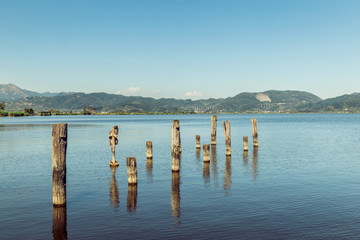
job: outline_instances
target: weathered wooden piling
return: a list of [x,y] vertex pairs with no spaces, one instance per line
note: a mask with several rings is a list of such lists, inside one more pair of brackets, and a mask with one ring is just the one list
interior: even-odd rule
[[67,138],[67,123],[61,123],[59,124],[53,124],[52,127],[52,184],[53,206],[66,206],[66,160]]
[[211,118],[211,145],[216,145],[216,137],[217,121],[217,115],[212,115]]
[[200,149],[201,148],[200,139],[200,135],[197,135],[195,136],[196,140],[196,149]]
[[243,149],[244,151],[248,151],[248,138],[249,137],[245,136],[243,138]]
[[204,162],[210,162],[210,145],[208,144],[204,144],[203,147],[203,158]]
[[171,148],[172,152],[176,151],[181,152],[181,144],[180,131],[180,127],[179,120],[173,120],[173,124],[171,130]]
[[127,157],[127,169],[128,181],[128,185],[136,185],[137,183],[137,172],[136,157]]
[[252,126],[253,141],[253,145],[254,147],[258,147],[259,146],[258,143],[258,138],[257,125],[256,118],[252,118],[251,120]]
[[153,157],[152,143],[151,141],[147,141],[146,144],[146,150],[147,148],[146,153],[146,155],[148,159]]
[[111,149],[112,155],[112,160],[108,163],[110,163],[110,166],[115,166],[113,167],[119,166],[119,163],[116,161],[115,156],[115,147],[118,143],[118,126],[113,126],[112,130],[110,131],[109,132],[109,144]]
[[231,154],[231,140],[230,125],[230,121],[223,121],[224,132],[225,136],[225,144],[226,152],[226,156],[230,156]]
[[171,153],[172,157],[172,172],[178,172],[180,171],[180,167],[181,153],[180,153],[176,151],[175,151]]
[[127,205],[127,212],[131,213],[135,213],[136,212],[137,202],[137,185],[128,185]]
[[66,206],[62,206],[60,207],[53,207],[53,222],[52,229],[53,239],[56,240],[64,240],[68,239],[67,232],[67,211]]

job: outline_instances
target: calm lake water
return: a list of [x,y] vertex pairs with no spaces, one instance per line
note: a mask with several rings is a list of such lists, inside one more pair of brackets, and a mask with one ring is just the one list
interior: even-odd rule
[[[195,146],[195,134],[201,135],[201,144],[210,143],[210,115],[130,116],[65,116],[10,118],[0,118],[0,239],[197,239],[360,239],[360,114],[282,114],[278,115],[218,115],[217,146],[211,150],[211,163],[203,165],[202,152],[197,152]],[[52,202],[51,130],[53,123],[68,122],[67,177],[67,208],[53,209]],[[171,127],[173,119],[180,119],[182,150],[180,174],[173,174],[171,170]],[[111,153],[108,140],[108,134],[114,124],[119,126],[119,143],[116,148],[116,157],[121,165],[116,169],[109,168]],[[136,156],[138,171],[138,186],[134,188],[127,185],[126,159],[130,156]],[[225,158],[225,143],[222,124],[224,120],[231,120],[232,158]],[[259,147],[257,151],[252,148],[251,119],[257,118],[259,137]],[[146,160],[146,141],[152,141],[154,156],[152,162]],[[242,136],[249,136],[249,151],[245,154],[242,149]]]

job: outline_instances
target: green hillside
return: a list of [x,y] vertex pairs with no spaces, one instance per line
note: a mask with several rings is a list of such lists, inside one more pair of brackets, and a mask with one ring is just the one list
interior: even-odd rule
[[322,99],[308,92],[292,91],[277,91],[273,90],[260,93],[241,93],[235,96],[224,99],[207,99],[192,101],[194,100],[182,100],[170,98],[157,99],[144,97],[127,96],[103,93],[93,93],[89,94],[81,93],[50,97],[27,97],[6,103],[6,109],[12,111],[19,111],[28,108],[32,108],[36,111],[42,111],[52,109],[56,109],[60,111],[71,111],[80,112],[85,106],[93,108],[99,112],[120,113],[118,112],[135,113],[180,113],[184,112],[189,113],[231,113],[254,112],[279,112],[296,111],[297,108],[305,105],[318,103]]

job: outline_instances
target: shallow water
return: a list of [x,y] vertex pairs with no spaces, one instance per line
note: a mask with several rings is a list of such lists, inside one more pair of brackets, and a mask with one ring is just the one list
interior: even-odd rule
[[[0,239],[47,239],[51,238],[86,239],[118,238],[125,239],[173,239],[177,238],[216,239],[357,239],[360,235],[360,114],[271,114],[265,115],[218,115],[217,136],[217,146],[211,150],[211,162],[207,165],[202,162],[202,153],[195,150],[195,134],[201,135],[201,144],[210,143],[210,115],[98,116],[62,116],[15,118],[0,118]],[[52,209],[51,166],[51,124],[68,122],[67,177],[67,209]],[[170,149],[172,119],[180,119],[182,150],[180,174],[173,174],[171,170],[171,156]],[[119,143],[116,148],[116,157],[121,165],[116,169],[110,169],[111,152],[108,143],[108,133],[114,124],[119,126]],[[129,155],[137,158],[138,187],[127,187],[126,159]],[[225,158],[224,132],[221,123],[225,120],[231,120],[232,158]],[[257,117],[260,145],[257,151],[252,148],[251,118]],[[146,141],[153,141],[153,162],[146,161]],[[242,136],[249,136],[249,153],[244,153],[242,149]]]

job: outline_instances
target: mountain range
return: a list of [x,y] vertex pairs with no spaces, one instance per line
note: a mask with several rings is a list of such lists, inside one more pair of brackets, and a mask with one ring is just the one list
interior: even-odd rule
[[308,92],[300,91],[281,91],[273,90],[257,93],[244,92],[232,97],[217,99],[212,98],[199,100],[165,98],[157,99],[147,97],[135,96],[126,96],[114,94],[100,93],[89,93],[91,94],[69,92],[53,93],[40,93],[22,89],[13,84],[0,84],[0,101],[6,102],[6,111],[21,111],[27,108],[32,108],[36,111],[43,111],[52,110],[80,112],[86,107],[94,109],[98,112],[109,113],[240,113],[263,112],[360,112],[360,93],[356,93],[323,100],[317,96]]

